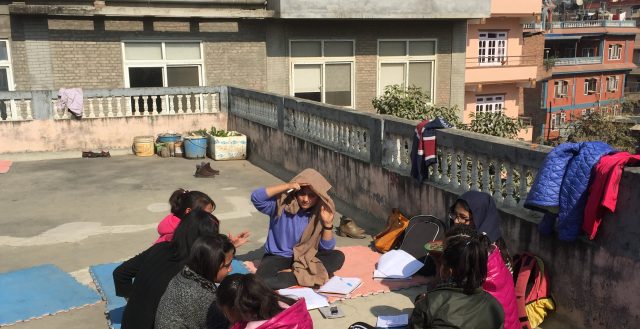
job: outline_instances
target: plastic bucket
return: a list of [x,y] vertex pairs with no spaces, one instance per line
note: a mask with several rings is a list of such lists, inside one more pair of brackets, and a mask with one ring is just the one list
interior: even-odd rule
[[154,149],[155,145],[154,140],[154,136],[135,136],[133,142],[133,150],[136,156],[154,156]]
[[190,159],[205,158],[206,153],[207,149],[207,137],[185,137],[183,143],[185,157]]
[[168,134],[159,134],[157,140],[158,143],[164,143],[177,142],[181,140],[181,135],[177,134],[172,134],[166,133]]

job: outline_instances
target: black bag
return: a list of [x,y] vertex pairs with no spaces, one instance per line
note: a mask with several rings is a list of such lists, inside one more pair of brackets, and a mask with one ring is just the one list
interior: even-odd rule
[[430,215],[418,215],[411,218],[402,238],[402,242],[399,249],[408,253],[420,261],[425,265],[419,270],[419,274],[427,276],[432,276],[436,274],[436,265],[433,259],[429,257],[429,253],[425,248],[426,243],[444,239],[446,228],[445,224],[441,220],[434,216]]

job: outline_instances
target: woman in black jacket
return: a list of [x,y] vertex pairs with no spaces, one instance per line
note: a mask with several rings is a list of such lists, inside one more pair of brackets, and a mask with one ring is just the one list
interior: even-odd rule
[[176,230],[172,241],[158,243],[134,257],[126,261],[115,269],[113,273],[116,295],[126,298],[128,301],[123,314],[121,329],[152,329],[159,301],[171,279],[182,269],[188,256],[192,245],[198,237],[218,234],[217,219],[210,213],[199,210],[191,212],[181,221]]

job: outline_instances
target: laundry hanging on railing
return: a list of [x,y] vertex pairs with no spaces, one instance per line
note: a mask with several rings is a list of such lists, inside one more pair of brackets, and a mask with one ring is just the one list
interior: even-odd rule
[[82,118],[83,112],[83,92],[81,88],[60,88],[58,94],[58,100],[56,104],[56,110],[64,110],[68,109],[76,118]]
[[412,165],[411,170],[411,176],[419,182],[422,182],[428,178],[428,167],[436,163],[437,162],[436,141],[436,130],[439,129],[453,127],[448,122],[441,118],[437,118],[433,120],[425,120],[419,123],[416,127],[412,145],[411,156],[411,161]]

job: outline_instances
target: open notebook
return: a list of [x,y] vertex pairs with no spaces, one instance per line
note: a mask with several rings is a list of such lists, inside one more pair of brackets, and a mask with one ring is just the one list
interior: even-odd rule
[[348,295],[356,289],[362,284],[362,279],[355,277],[346,277],[334,276],[322,286],[318,289],[318,293],[327,294]]
[[294,299],[304,298],[308,310],[324,307],[329,305],[327,298],[317,293],[310,288],[290,288],[286,289],[282,289],[278,290],[278,293],[284,296],[290,297]]

